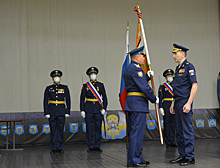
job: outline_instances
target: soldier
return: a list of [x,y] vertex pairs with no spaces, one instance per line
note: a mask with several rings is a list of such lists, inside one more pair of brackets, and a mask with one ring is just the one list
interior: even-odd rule
[[148,71],[148,75],[145,75],[141,67],[144,62],[145,58],[143,52],[144,46],[133,50],[129,53],[131,57],[131,62],[127,68],[125,69],[123,77],[124,77],[125,85],[128,95],[125,106],[125,111],[128,112],[128,126],[129,144],[127,154],[127,167],[141,167],[149,165],[149,161],[145,161],[141,155],[142,151],[142,146],[146,124],[146,114],[149,113],[148,100],[149,100],[153,103],[159,103],[159,98],[155,96],[151,88],[148,84],[148,80],[150,80],[150,74],[153,75],[153,71]]
[[51,151],[50,153],[52,154],[56,152],[63,153],[64,141],[64,135],[65,117],[69,117],[70,113],[71,102],[70,101],[70,96],[68,86],[60,84],[62,73],[60,70],[55,70],[51,72],[50,76],[52,77],[53,83],[53,84],[46,87],[44,95],[44,114],[46,118],[48,118],[51,131]]
[[84,84],[82,90],[81,89],[80,104],[81,116],[86,119],[85,120],[86,124],[86,128],[87,142],[88,148],[87,152],[94,151],[102,152],[103,150],[100,148],[101,144],[101,134],[102,116],[105,112],[108,104],[105,88],[103,83],[97,81],[97,75],[99,71],[96,67],[90,67],[86,72],[90,79],[90,81]]
[[170,160],[170,163],[178,163],[182,166],[193,164],[195,163],[194,154],[194,134],[192,122],[193,113],[192,108],[194,98],[196,94],[198,88],[195,68],[192,64],[187,61],[186,56],[187,52],[189,49],[179,45],[173,43],[173,55],[174,61],[179,64],[176,68],[172,85],[174,93],[174,100],[171,105],[170,110],[171,114],[175,114],[176,124],[176,134],[177,144],[179,155],[178,159]]
[[170,113],[170,107],[171,103],[173,100],[173,89],[171,85],[172,84],[174,71],[172,69],[168,69],[163,72],[163,76],[164,76],[167,82],[161,85],[159,88],[158,94],[159,98],[159,108],[160,112],[163,117],[164,125],[164,140],[167,148],[172,147],[178,147],[176,146],[175,137],[175,115]]

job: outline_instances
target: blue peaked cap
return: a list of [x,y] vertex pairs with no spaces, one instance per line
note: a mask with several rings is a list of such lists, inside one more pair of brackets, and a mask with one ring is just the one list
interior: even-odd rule
[[62,72],[59,70],[53,70],[50,74],[51,77],[57,76],[61,77],[62,76]]
[[87,69],[86,74],[89,75],[92,73],[94,73],[98,74],[99,71],[98,68],[95,67],[91,67]]
[[172,53],[175,53],[179,51],[187,52],[189,49],[180,45],[174,43],[173,45],[173,49]]
[[130,56],[138,55],[139,54],[143,54],[141,55],[145,54],[143,52],[144,46],[137,48],[129,52],[128,54],[130,54]]
[[168,75],[173,75],[174,73],[175,72],[171,69],[168,69],[163,72],[163,76],[166,77]]

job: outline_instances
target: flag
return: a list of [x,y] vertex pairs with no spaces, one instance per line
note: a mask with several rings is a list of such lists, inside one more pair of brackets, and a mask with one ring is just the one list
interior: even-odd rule
[[121,79],[121,83],[119,97],[119,101],[121,105],[123,112],[125,112],[125,109],[124,111],[127,96],[126,87],[125,89],[125,84],[123,76],[125,70],[129,64],[130,61],[129,54],[127,54],[129,51],[129,24],[127,21],[127,26],[126,41],[125,55],[124,62],[122,68]]
[[[141,39],[141,30],[140,19],[138,16],[138,20],[137,33],[136,44],[136,48],[140,48],[138,47],[143,46]],[[147,57],[145,55],[145,60],[143,65],[141,66],[145,74],[146,74],[148,70],[147,66],[148,67],[147,61]]]

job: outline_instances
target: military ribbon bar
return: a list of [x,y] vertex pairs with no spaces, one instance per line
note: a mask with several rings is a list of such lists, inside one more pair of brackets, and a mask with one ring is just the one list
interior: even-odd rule
[[173,97],[174,95],[172,87],[167,83],[162,84],[166,87],[171,94]]
[[93,94],[99,102],[102,107],[103,107],[103,101],[97,90],[95,88],[91,83],[92,82],[88,82],[86,83],[89,88]]

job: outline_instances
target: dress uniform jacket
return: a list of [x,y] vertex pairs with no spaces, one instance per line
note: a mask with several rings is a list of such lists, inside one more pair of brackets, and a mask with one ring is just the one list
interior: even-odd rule
[[44,115],[50,114],[52,116],[65,116],[65,114],[70,114],[70,106],[71,108],[70,96],[68,86],[60,84],[52,84],[54,85],[47,86],[44,95]]
[[194,66],[185,59],[185,60],[181,65],[176,67],[176,70],[174,75],[174,79],[172,83],[174,94],[175,103],[174,106],[176,122],[176,137],[178,146],[178,150],[181,158],[191,159],[194,158],[194,133],[192,123],[192,117],[193,113],[192,110],[192,106],[191,104],[191,109],[189,113],[184,113],[183,111],[183,107],[187,102],[189,98],[191,90],[192,84],[192,83],[197,82],[196,76],[196,72]]
[[[131,63],[126,69],[124,73],[124,78],[126,90],[128,94],[128,96],[126,100],[125,109],[125,111],[140,112],[149,112],[148,101],[149,100],[153,103],[157,102],[156,101],[156,98],[150,86],[149,86],[147,81],[150,80],[149,76],[144,74],[144,73],[139,63],[135,62],[136,61],[131,61]],[[129,92],[136,94],[136,93],[140,93],[140,95],[138,96],[133,95],[129,96]]]
[[156,101],[156,97],[148,84],[148,80],[150,79],[147,74],[146,76],[138,63],[132,60],[130,65],[125,69],[123,77],[124,77],[125,85],[128,96],[126,100],[125,109],[128,113],[128,127],[129,143],[127,155],[127,165],[136,165],[144,161],[144,159],[141,155],[142,151],[142,143],[143,143],[146,120],[146,115],[149,111],[148,104],[148,100],[149,100],[153,103],[157,102]]
[[102,98],[103,102],[103,108],[100,104],[91,91],[87,85],[88,84],[83,84],[83,87],[81,91],[80,102],[80,109],[81,111],[85,111],[86,115],[85,120],[86,124],[87,144],[89,149],[100,148],[101,144],[101,130],[102,118],[101,109],[102,109],[106,110],[108,103],[108,102],[104,85],[103,83],[96,81],[90,81],[97,91]]
[[[165,113],[164,117],[163,115],[164,125],[164,140],[166,144],[166,145],[171,146],[176,145],[175,140],[175,115],[170,113],[170,107],[173,100],[173,96],[167,88],[163,85],[160,85],[158,93],[159,99],[159,108],[163,108]],[[172,87],[171,83],[168,82],[167,84],[168,84]]]
[[100,111],[102,108],[106,110],[107,106],[108,103],[106,94],[104,84],[100,82],[96,81],[90,81],[98,92],[101,97],[102,95],[103,103],[103,107],[101,107],[100,103],[97,101],[93,101],[90,99],[96,99],[92,92],[90,90],[87,84],[83,84],[83,87],[81,92],[80,101],[80,109],[81,111],[85,111],[87,113],[100,113]]

